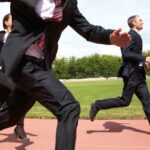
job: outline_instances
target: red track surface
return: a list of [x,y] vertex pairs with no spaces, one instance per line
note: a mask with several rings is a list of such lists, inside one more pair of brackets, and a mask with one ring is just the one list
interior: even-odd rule
[[[90,120],[80,120],[79,122],[77,136],[76,150],[150,150],[150,127],[147,121],[148,120],[96,120],[93,122],[88,121]],[[57,121],[56,120],[40,119],[26,119],[25,122],[25,129],[29,138],[30,138],[30,141],[26,142],[16,140],[15,136],[13,133],[13,128],[5,129],[7,130],[0,131],[0,150],[54,150],[55,140],[55,133]]]

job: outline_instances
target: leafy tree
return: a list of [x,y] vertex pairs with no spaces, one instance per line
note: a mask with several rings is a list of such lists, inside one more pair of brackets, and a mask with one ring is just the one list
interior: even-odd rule
[[65,58],[57,59],[54,61],[53,68],[53,72],[58,78],[63,79],[80,78],[99,77],[104,76],[102,77],[107,77],[116,76],[118,70],[122,63],[122,62],[121,58],[117,56],[95,54],[87,57],[78,58],[72,57],[71,57],[67,59]]

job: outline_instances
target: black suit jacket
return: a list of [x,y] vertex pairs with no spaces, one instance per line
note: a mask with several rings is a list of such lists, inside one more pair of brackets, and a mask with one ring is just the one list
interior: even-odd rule
[[[106,44],[110,44],[109,37],[113,30],[107,30],[100,26],[95,26],[89,23],[86,19],[79,11],[77,5],[77,0],[63,0],[63,19],[61,23],[51,21],[49,22],[44,22],[44,21],[35,11],[35,7],[38,0],[7,0],[7,1],[11,2],[11,12],[13,20],[13,31],[12,31],[3,47],[2,52],[2,57],[4,69],[5,73],[11,76],[16,70],[24,54],[26,49],[35,41],[39,38],[43,31],[46,35],[45,57],[47,68],[50,67],[56,55],[58,47],[58,41],[63,31],[68,25],[71,27],[82,36],[87,40],[92,42]],[[0,0],[0,2],[4,2],[5,0]]]
[[[3,73],[1,69],[2,67],[2,61],[0,58],[0,94],[1,92],[0,97],[0,102],[3,103],[2,101],[6,100],[6,97],[9,95],[10,91],[14,89],[14,85],[11,79]],[[3,30],[4,31],[0,31],[0,56],[1,54],[1,49],[4,43],[3,41],[4,37],[4,36],[6,32]]]
[[142,40],[141,36],[134,30],[132,28],[129,32],[130,36],[131,34],[132,39],[129,45],[125,48],[121,48],[123,62],[123,66],[121,67],[119,71],[118,76],[125,77],[129,77],[132,72],[136,70],[136,71],[140,71],[145,77],[145,73],[143,65],[141,68],[139,65],[142,64],[140,63],[144,64],[145,60],[145,56],[142,55]]
[[3,31],[0,31],[0,51],[1,53],[1,49],[4,42],[3,41],[5,33],[4,29]]
[[[1,56],[1,50],[4,43],[3,40],[4,40],[4,36],[6,32],[3,30],[4,31],[0,31],[0,56]],[[1,57],[0,58],[0,72],[2,67],[2,62]]]

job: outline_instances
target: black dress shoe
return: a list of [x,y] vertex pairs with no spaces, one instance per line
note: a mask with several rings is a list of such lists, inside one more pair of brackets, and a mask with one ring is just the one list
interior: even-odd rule
[[92,103],[91,106],[90,112],[89,116],[91,121],[94,121],[96,115],[98,111],[96,108],[95,103]]
[[21,140],[28,141],[29,141],[29,138],[27,137],[25,132],[23,126],[19,125],[17,125],[14,130],[14,132],[16,136],[16,138]]

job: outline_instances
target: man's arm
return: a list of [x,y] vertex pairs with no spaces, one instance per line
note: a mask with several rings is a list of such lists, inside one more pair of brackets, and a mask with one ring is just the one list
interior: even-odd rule
[[133,38],[127,47],[121,49],[123,57],[128,60],[133,61],[143,62],[144,63],[146,59],[146,57],[140,54],[135,53],[136,47],[136,45],[134,40]]
[[131,36],[127,33],[121,33],[121,29],[115,30],[115,31],[110,29],[106,29],[101,26],[96,26],[89,23],[83,15],[79,12],[78,8],[76,8],[76,10],[73,16],[72,20],[70,24],[71,27],[82,36],[89,41],[96,43],[103,44],[111,44],[122,47],[127,46],[127,45],[131,39]]

